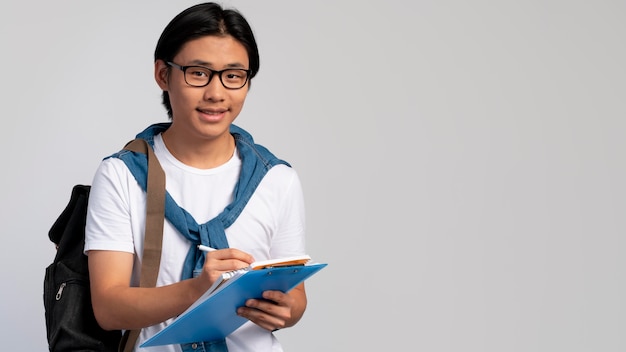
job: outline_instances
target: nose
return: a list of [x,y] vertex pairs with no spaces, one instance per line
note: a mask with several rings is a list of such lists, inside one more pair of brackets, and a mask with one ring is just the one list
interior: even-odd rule
[[221,101],[224,99],[224,95],[226,88],[221,84],[220,78],[218,74],[214,74],[211,78],[208,84],[204,88],[204,99],[211,101]]

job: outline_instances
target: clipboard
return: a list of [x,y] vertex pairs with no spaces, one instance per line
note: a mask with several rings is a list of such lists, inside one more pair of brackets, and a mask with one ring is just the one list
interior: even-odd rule
[[165,328],[146,340],[140,347],[147,347],[171,344],[176,344],[218,340],[224,338],[248,321],[246,318],[241,317],[236,314],[237,308],[245,305],[246,300],[252,298],[261,298],[262,292],[269,290],[289,291],[328,265],[323,263],[301,265],[267,267],[260,269],[236,271],[230,278],[224,280],[218,285],[214,285],[201,297],[184,312],[176,318]]

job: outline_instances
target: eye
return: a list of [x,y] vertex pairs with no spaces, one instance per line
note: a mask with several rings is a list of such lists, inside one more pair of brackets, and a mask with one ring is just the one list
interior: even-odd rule
[[227,79],[240,79],[244,76],[240,73],[242,72],[231,71],[228,71],[225,75]]
[[247,76],[247,72],[245,70],[237,69],[232,69],[234,70],[230,70],[224,71],[222,78],[227,81],[230,82],[237,83],[245,81]]
[[204,79],[209,77],[210,76],[210,72],[205,68],[192,66],[187,69],[187,74],[191,77],[198,79]]

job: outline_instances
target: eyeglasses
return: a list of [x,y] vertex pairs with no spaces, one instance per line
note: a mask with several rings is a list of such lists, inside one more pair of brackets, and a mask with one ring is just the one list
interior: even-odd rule
[[203,87],[208,85],[211,81],[214,75],[218,75],[223,86],[228,89],[240,89],[247,83],[250,74],[250,70],[242,69],[226,69],[219,71],[202,66],[184,66],[178,65],[172,62],[166,62],[169,66],[174,67],[183,71],[185,82],[189,85],[195,87]]

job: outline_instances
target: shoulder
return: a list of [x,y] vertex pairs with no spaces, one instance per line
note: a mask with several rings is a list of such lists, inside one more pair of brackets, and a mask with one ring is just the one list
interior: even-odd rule
[[268,171],[262,182],[265,181],[271,183],[276,183],[283,186],[297,184],[298,188],[300,186],[300,182],[298,173],[295,169],[288,165],[282,164],[277,164],[268,170]]
[[270,203],[291,203],[297,200],[298,202],[303,198],[302,187],[297,171],[287,165],[279,164],[270,169],[260,183],[255,192],[255,198],[264,199]]
[[131,172],[123,161],[117,158],[107,158],[102,160],[97,169],[93,178],[90,193],[90,199],[95,199],[99,203],[106,204],[109,206],[113,203],[126,204],[131,197],[135,197],[142,194],[142,191]]
[[[116,157],[107,157],[101,161],[96,171],[96,178],[100,177],[113,178],[125,178],[129,176],[132,176],[128,168],[125,164],[124,161]],[[93,181],[96,182],[96,180]]]

